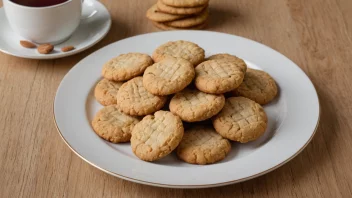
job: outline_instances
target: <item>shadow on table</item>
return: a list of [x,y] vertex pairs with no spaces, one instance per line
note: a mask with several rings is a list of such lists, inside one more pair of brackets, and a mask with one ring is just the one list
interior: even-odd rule
[[231,23],[235,24],[236,20],[240,17],[241,17],[240,12],[235,9],[227,8],[223,8],[211,7],[209,8],[210,14],[208,23],[208,27],[211,29],[215,29],[218,27],[220,27],[227,23]]

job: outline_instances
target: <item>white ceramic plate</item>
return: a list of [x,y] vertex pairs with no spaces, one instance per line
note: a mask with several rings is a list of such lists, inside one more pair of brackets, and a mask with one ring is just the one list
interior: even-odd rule
[[[7,19],[5,15],[4,8],[0,8],[0,25],[1,29],[0,34],[0,51],[7,54],[19,57],[33,59],[53,59],[60,58],[73,55],[83,51],[91,47],[103,39],[108,32],[111,26],[111,18],[109,13],[105,6],[96,0],[85,0],[83,8],[83,19],[77,29],[70,38],[66,41],[55,46],[53,52],[47,55],[39,54],[36,49],[28,49],[21,46],[19,42],[21,40],[25,40],[14,32],[9,25]],[[74,50],[67,52],[61,52],[61,48],[70,45],[75,47]]]
[[[54,104],[54,115],[58,130],[66,144],[81,158],[98,169],[115,176],[131,181],[156,186],[178,188],[201,188],[225,185],[247,180],[264,174],[279,167],[297,155],[307,145],[314,135],[319,119],[319,103],[316,91],[310,80],[300,68],[287,58],[270,48],[258,43],[241,37],[220,33],[201,31],[169,31],[136,36],[122,40],[105,47],[90,55],[74,66],[64,78],[58,89]],[[236,55],[244,59],[250,67],[265,70],[275,79],[281,91],[274,102],[264,106],[269,119],[269,125],[265,135],[258,140],[247,144],[233,143],[232,151],[224,160],[218,163],[204,166],[187,164],[178,159],[174,153],[156,162],[150,163],[139,160],[132,152],[129,144],[112,144],[98,137],[92,129],[90,123],[97,111],[103,107],[94,100],[93,91],[96,83],[100,80],[102,65],[110,59],[122,53],[137,52],[151,54],[160,45],[168,41],[183,39],[194,42],[204,48],[207,56],[217,53],[228,53]]]

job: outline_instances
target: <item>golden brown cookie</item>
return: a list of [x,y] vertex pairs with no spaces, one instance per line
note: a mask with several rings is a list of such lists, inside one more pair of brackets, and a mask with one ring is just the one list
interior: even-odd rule
[[143,86],[151,93],[157,95],[168,95],[173,94],[182,90],[191,83],[195,75],[194,66],[188,61],[184,59],[180,58],[176,58],[169,56],[147,68],[143,76]]
[[116,96],[119,89],[122,86],[123,82],[119,82],[111,81],[110,80],[103,78],[105,79],[100,80],[96,86],[94,91],[94,95],[97,101],[101,104],[105,106],[109,105],[116,104]]
[[214,60],[210,60],[200,63],[195,69],[196,73],[195,84],[198,89],[204,92],[208,93],[217,94],[221,94],[233,90],[239,86],[242,82],[246,71],[247,66],[243,60],[238,58],[236,62],[225,59]]
[[236,56],[225,53],[221,53],[219,54],[215,54],[207,58],[207,60],[212,60],[227,59],[232,60],[237,62],[238,61],[238,57],[236,57]]
[[133,78],[140,75],[144,72],[147,67],[153,64],[153,61],[149,55],[140,53],[129,53],[125,54],[122,54],[112,59],[105,64],[102,71],[102,75],[106,78],[110,80],[119,81],[125,81]]
[[207,25],[207,21],[203,23],[198,25],[186,28],[180,28],[168,26],[163,23],[157,22],[153,22],[153,25],[158,28],[162,30],[197,30],[205,28]]
[[274,79],[267,73],[263,71],[248,68],[243,81],[241,85],[236,89],[233,91],[234,95],[238,96],[242,96],[250,99],[260,104],[266,104],[273,100],[277,94],[277,86]]
[[194,122],[206,120],[219,113],[225,104],[225,96],[221,95],[208,94],[197,90],[198,89],[190,89],[186,88],[186,89],[178,93],[171,99],[169,107],[171,112],[180,117],[183,121],[190,122]]
[[207,4],[208,4],[209,0],[160,0],[166,5],[176,7],[182,7],[180,8],[188,7],[192,7],[203,6]]
[[160,11],[171,14],[182,15],[188,15],[200,13],[201,11],[207,7],[207,4],[203,5],[204,6],[193,7],[185,8],[187,7],[182,8],[174,7],[166,5],[159,0],[157,3],[157,6]]
[[188,163],[195,164],[205,165],[206,164],[211,164],[223,160],[231,150],[231,145],[229,141],[217,133],[215,131],[212,127],[197,126],[189,129],[185,131],[183,138],[180,144],[177,149],[177,154],[179,158]]
[[144,117],[142,121],[137,124],[134,128],[132,132],[131,143],[132,150],[137,157],[145,161],[154,161],[164,157],[173,151],[177,147],[181,140],[183,136],[184,132],[183,124],[179,117],[174,115],[170,112],[166,111],[158,111],[153,115],[149,115]]
[[225,106],[219,114],[213,118],[213,125],[215,129],[219,134],[228,139],[239,142],[244,143],[255,140],[261,136],[265,131],[267,127],[267,118],[266,114],[261,106],[257,103],[249,99],[242,97],[231,97],[226,99]]
[[160,61],[164,58],[168,56],[171,56],[177,58],[181,58],[185,59],[189,61],[194,65],[198,64],[204,60],[205,54],[204,50],[196,44],[188,41],[179,40],[177,41],[171,41],[164,44],[158,47],[153,53],[152,57],[155,62],[159,62]]
[[111,105],[105,107],[98,112],[94,118],[92,122],[92,126],[97,135],[106,140],[115,143],[123,142],[127,142],[130,140],[133,127],[139,122],[139,119],[125,114],[120,111],[115,105]]
[[155,112],[161,109],[167,101],[167,97],[163,96],[157,96],[150,93],[144,88],[143,83],[143,77],[135,77],[121,86],[118,92],[116,100],[117,100],[117,106],[125,113],[129,115],[140,116],[147,115]]
[[146,14],[146,17],[151,20],[155,22],[164,22],[177,20],[183,18],[184,18],[188,15],[178,15],[166,13],[159,11],[156,4],[149,8]]
[[163,23],[165,24],[165,25],[173,27],[184,28],[192,27],[198,25],[202,24],[207,20],[209,12],[208,13],[208,9],[206,9],[197,15],[192,16],[187,18],[175,20]]

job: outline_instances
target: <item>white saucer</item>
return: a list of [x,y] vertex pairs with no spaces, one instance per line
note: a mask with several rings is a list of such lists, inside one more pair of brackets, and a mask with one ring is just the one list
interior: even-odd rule
[[[111,17],[108,11],[103,4],[95,0],[86,0],[83,7],[83,19],[77,29],[70,38],[66,41],[55,46],[54,50],[52,53],[45,55],[39,54],[36,49],[28,49],[21,46],[19,41],[24,39],[20,36],[15,33],[10,27],[6,18],[4,8],[0,8],[0,25],[1,29],[0,34],[0,51],[7,54],[19,57],[33,59],[53,59],[60,58],[76,54],[85,50],[91,47],[103,39],[108,32],[111,26]],[[61,47],[72,45],[76,48],[72,51],[66,52],[61,52]]]

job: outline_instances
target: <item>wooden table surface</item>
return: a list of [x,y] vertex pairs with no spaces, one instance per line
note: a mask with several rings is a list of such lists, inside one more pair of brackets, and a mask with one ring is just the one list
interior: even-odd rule
[[134,0],[122,1],[102,0],[112,15],[112,28],[107,37],[91,49],[77,55],[61,59],[44,61],[22,59],[0,53],[0,197],[153,197],[297,197],[352,197],[352,79],[352,4],[352,0],[333,0],[329,1],[311,0],[212,0],[210,6],[211,14],[208,30],[240,35],[265,44],[282,53],[299,65],[307,74],[313,82],[318,92],[321,104],[321,118],[319,127],[313,140],[302,153],[285,165],[270,173],[255,179],[241,183],[218,188],[186,190],[160,188],[137,184],[113,177],[89,165],[74,154],[60,138],[53,121],[52,103],[59,83],[66,73],[80,60],[101,47],[124,38],[139,34],[158,31],[145,17],[145,12],[156,0],[140,1]]

